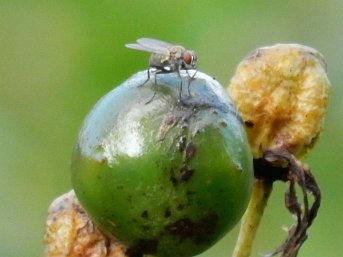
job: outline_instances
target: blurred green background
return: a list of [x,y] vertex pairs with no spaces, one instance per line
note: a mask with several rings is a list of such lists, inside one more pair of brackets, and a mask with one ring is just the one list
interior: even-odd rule
[[[343,223],[340,219],[343,211],[342,183],[343,139],[343,87],[339,87],[343,80],[342,66],[343,54],[343,0],[311,0],[265,1],[261,0],[235,1],[183,1],[179,0],[169,1],[143,0],[123,1],[14,1],[0,1],[0,257],[28,257],[41,256],[43,252],[42,241],[47,208],[53,199],[71,188],[69,174],[70,156],[78,130],[85,116],[100,97],[134,73],[147,67],[148,54],[123,48],[125,43],[133,42],[140,37],[150,37],[178,43],[197,51],[199,56],[199,69],[216,77],[223,85],[227,85],[239,61],[256,47],[281,42],[296,42],[314,47],[325,55],[332,86],[332,96],[326,120],[326,127],[321,139],[307,160],[317,177],[323,193],[323,202],[319,215],[299,256],[339,256],[343,249]],[[273,250],[287,236],[280,227],[293,223],[283,205],[283,193],[286,186],[278,182],[268,207],[254,247],[253,257]],[[231,253],[237,232],[237,228],[214,247],[200,256],[229,257]]]

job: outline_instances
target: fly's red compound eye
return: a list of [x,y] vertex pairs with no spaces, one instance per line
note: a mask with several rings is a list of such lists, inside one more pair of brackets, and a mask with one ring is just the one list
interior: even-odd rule
[[186,65],[190,65],[191,64],[193,60],[193,56],[190,52],[186,51],[183,55],[183,61]]

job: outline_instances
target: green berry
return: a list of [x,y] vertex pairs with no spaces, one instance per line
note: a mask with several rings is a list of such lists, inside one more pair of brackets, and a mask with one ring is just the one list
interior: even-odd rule
[[[128,255],[135,256],[147,254],[163,257],[185,257],[197,255],[210,247],[225,235],[240,219],[248,202],[253,178],[252,158],[242,122],[228,95],[218,82],[205,74],[198,72],[192,81],[185,71],[181,71],[183,90],[181,100],[179,96],[181,80],[177,73],[157,74],[156,85],[154,77],[145,83],[147,72],[138,73],[110,92],[97,103],[84,122],[78,137],[72,160],[72,182],[76,193],[82,205],[95,223],[107,234],[116,238],[129,248]],[[190,96],[187,89],[189,81]]]

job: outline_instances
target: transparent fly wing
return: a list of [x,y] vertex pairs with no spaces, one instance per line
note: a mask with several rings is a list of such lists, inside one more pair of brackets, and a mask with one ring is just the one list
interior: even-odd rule
[[168,55],[170,54],[169,50],[173,45],[167,42],[155,39],[147,38],[141,38],[137,40],[137,42],[138,44],[146,48],[150,48],[150,49],[154,50],[154,53],[165,54],[163,55]]
[[142,45],[148,46],[152,45],[153,46],[158,46],[166,48],[168,48],[174,44],[172,44],[161,40],[149,38],[141,38],[137,40],[137,44],[138,43]]
[[164,55],[169,56],[170,54],[169,50],[165,48],[157,47],[149,47],[142,45],[134,43],[129,43],[131,44],[125,44],[125,47],[132,49],[143,51],[151,53],[161,54]]
[[134,43],[130,44],[125,44],[125,47],[132,49],[143,51],[151,53],[157,53],[159,54],[160,52],[154,49],[150,48]]

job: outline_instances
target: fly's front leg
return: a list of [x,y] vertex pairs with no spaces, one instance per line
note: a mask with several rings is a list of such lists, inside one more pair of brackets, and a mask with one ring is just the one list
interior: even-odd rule
[[179,98],[179,102],[182,102],[182,78],[180,72],[180,68],[179,70],[178,68],[177,73],[180,79],[180,85]]
[[191,96],[190,91],[190,84],[192,80],[194,80],[195,77],[198,71],[199,70],[195,70],[194,74],[191,76],[188,71],[188,69],[186,69],[186,72],[188,76],[189,77],[187,91],[188,89],[188,94],[189,98]]

